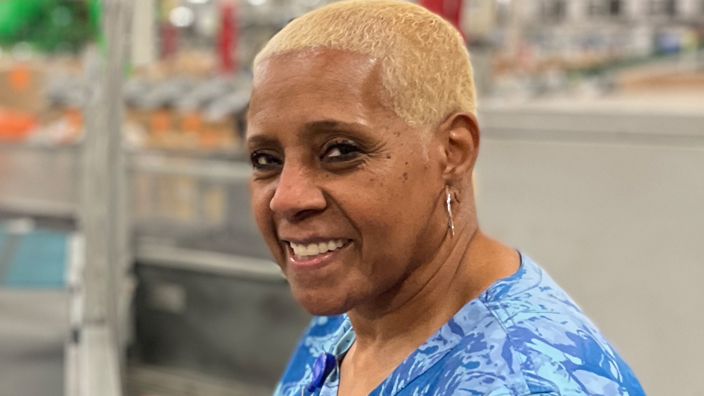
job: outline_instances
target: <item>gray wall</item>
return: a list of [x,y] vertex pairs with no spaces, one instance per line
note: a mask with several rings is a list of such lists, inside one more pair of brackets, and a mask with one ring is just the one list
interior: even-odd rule
[[479,218],[484,231],[519,249],[542,265],[571,295],[601,329],[634,370],[649,396],[704,396],[704,384],[698,377],[704,368],[704,340],[701,336],[704,325],[704,263],[700,251],[704,244],[704,116],[603,112],[564,112],[529,110],[487,110],[482,114],[483,136],[476,172]]

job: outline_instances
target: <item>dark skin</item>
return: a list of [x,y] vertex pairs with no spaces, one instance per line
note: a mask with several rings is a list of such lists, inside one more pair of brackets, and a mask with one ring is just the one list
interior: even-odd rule
[[[396,367],[465,305],[497,280],[515,273],[520,263],[517,252],[483,235],[477,225],[471,179],[479,143],[479,131],[475,117],[468,113],[453,113],[433,127],[411,127],[393,112],[391,98],[383,86],[379,62],[364,55],[331,49],[310,49],[272,56],[257,66],[250,106],[247,145],[255,170],[250,184],[253,209],[257,223],[274,257],[290,283],[294,297],[310,312],[319,316],[347,313],[358,337],[341,364],[339,395],[367,395],[380,384]],[[289,243],[311,243],[329,240],[344,240],[344,247],[308,261],[297,261]],[[452,194],[455,230],[454,236],[449,232],[445,200],[446,185]]]

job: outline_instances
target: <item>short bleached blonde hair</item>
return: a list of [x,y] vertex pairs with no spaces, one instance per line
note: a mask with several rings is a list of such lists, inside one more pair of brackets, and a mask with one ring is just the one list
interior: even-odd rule
[[318,47],[349,51],[364,54],[381,61],[383,85],[392,99],[394,112],[410,126],[433,126],[442,121],[450,114],[456,112],[468,112],[476,115],[475,88],[471,63],[461,35],[451,24],[422,7],[407,2],[388,0],[354,0],[338,2],[308,13],[294,20],[271,39],[254,60],[255,74],[258,64],[273,55]]

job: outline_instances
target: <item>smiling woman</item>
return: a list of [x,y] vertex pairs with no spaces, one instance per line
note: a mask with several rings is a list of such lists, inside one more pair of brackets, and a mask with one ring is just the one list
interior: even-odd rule
[[339,2],[296,19],[272,39],[255,61],[254,84],[249,111],[247,145],[254,170],[251,182],[253,210],[261,232],[291,286],[295,299],[316,317],[296,351],[276,395],[368,395],[644,395],[630,370],[565,293],[530,259],[481,233],[478,227],[471,180],[479,145],[471,65],[459,33],[443,20],[412,4],[389,1]]

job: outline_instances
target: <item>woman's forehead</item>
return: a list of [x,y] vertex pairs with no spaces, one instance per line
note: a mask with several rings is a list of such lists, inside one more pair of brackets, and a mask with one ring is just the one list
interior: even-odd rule
[[254,86],[251,100],[249,119],[250,127],[256,129],[272,123],[307,123],[321,119],[334,119],[344,122],[355,122],[370,123],[378,116],[396,116],[390,109],[390,99],[382,83],[380,68],[378,64],[366,56],[345,51],[325,50],[314,52],[276,55],[259,64],[255,73]]

